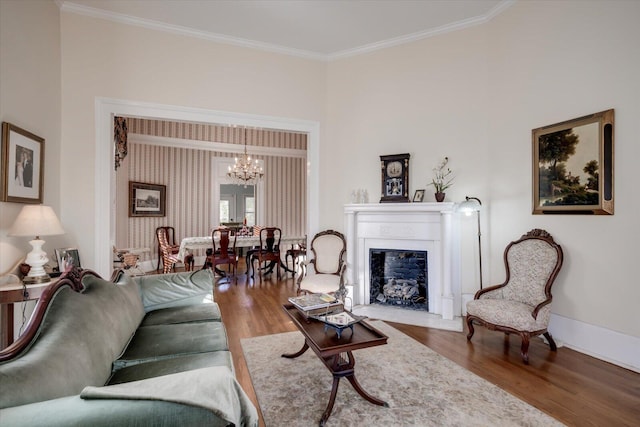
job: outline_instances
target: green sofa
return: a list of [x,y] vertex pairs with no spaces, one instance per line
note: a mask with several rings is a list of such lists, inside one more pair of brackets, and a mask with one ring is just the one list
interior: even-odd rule
[[257,426],[257,411],[236,380],[232,359],[218,306],[213,300],[213,276],[209,269],[183,273],[130,277],[120,273],[110,282],[87,270],[72,272],[58,282],[51,285],[40,299],[28,328],[17,342],[0,353],[0,426],[230,426]]

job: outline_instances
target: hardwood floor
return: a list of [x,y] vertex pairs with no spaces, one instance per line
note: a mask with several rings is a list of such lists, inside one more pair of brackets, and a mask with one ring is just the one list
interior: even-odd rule
[[[570,426],[640,426],[640,374],[607,363],[566,348],[561,348],[552,353],[540,339],[533,339],[530,348],[530,365],[523,365],[519,354],[520,338],[478,327],[470,344],[466,338],[466,327],[464,333],[446,331],[393,323],[389,324],[460,365]],[[227,329],[230,349],[233,355],[238,380],[257,406],[257,401],[243,356],[239,339],[297,330],[280,306],[295,293],[295,281],[289,275],[281,280],[266,275],[262,282],[257,278],[248,282],[242,271],[237,277],[237,284],[216,284],[214,296],[219,305]]]

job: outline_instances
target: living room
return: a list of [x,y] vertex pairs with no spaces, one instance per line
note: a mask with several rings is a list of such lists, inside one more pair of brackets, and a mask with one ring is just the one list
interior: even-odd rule
[[[111,265],[110,194],[111,149],[108,117],[112,112],[164,119],[225,122],[300,131],[309,134],[309,178],[307,235],[323,229],[344,230],[344,207],[354,189],[367,189],[371,203],[377,203],[380,184],[379,155],[411,153],[411,190],[426,188],[425,202],[435,201],[428,185],[434,167],[446,156],[456,174],[455,184],[447,191],[447,201],[456,202],[477,195],[483,202],[482,222],[484,283],[498,283],[504,278],[503,251],[507,243],[533,228],[547,229],[565,249],[565,263],[555,285],[550,331],[568,347],[638,372],[640,330],[634,314],[640,294],[634,270],[634,237],[639,237],[634,214],[640,207],[635,181],[629,177],[640,152],[631,125],[640,114],[637,77],[640,66],[638,18],[640,3],[625,1],[517,1],[481,23],[357,55],[321,60],[222,43],[199,37],[132,25],[77,11],[70,3],[2,1],[0,5],[2,48],[0,55],[0,118],[45,138],[44,203],[53,207],[65,227],[66,235],[48,237],[46,248],[79,247],[84,265],[108,277]],[[532,215],[531,130],[536,128],[609,109],[615,109],[615,215]],[[26,239],[6,236],[22,205],[4,202],[0,204],[0,272],[8,271],[30,249]],[[476,253],[463,268],[462,293],[473,294],[478,288]],[[472,232],[461,243],[473,253],[476,242]]]

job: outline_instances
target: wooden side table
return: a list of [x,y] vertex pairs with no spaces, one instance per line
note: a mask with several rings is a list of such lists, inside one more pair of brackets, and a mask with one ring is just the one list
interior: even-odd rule
[[[4,349],[14,342],[14,333],[13,329],[14,319],[14,303],[39,299],[45,289],[53,283],[60,279],[54,277],[50,282],[38,284],[23,285],[21,281],[15,276],[7,276],[0,278],[0,303],[2,306],[0,321],[0,325],[2,332],[2,339],[0,343],[0,349]],[[16,277],[12,280],[8,278]]]

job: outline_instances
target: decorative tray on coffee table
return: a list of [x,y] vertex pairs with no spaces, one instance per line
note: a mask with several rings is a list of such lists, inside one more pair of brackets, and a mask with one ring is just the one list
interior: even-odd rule
[[334,329],[336,331],[338,339],[340,339],[343,330],[349,328],[353,334],[353,325],[367,318],[367,316],[359,316],[347,311],[342,311],[338,312],[334,312],[325,314],[318,314],[309,316],[309,318],[317,320],[323,323],[325,332],[330,328]]

